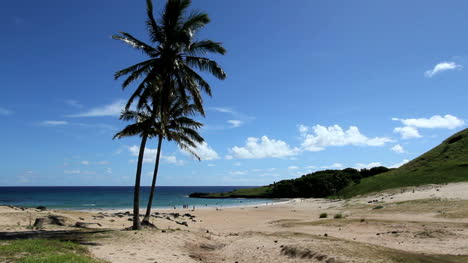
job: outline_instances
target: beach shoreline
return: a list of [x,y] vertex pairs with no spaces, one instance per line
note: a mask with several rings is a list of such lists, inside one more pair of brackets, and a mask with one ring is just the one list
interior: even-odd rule
[[[157,228],[146,228],[141,231],[127,231],[131,224],[131,209],[92,211],[54,209],[42,211],[34,208],[23,209],[14,207],[0,206],[0,232],[18,233],[31,230],[29,225],[34,223],[34,219],[51,215],[63,217],[65,225],[46,224],[42,231],[77,230],[76,223],[81,221],[88,229],[101,230],[111,230],[107,237],[95,241],[98,245],[88,247],[94,256],[113,262],[146,262],[150,258],[158,262],[201,262],[254,262],[306,262],[299,255],[320,254],[324,260],[319,262],[370,262],[394,262],[395,254],[399,257],[453,257],[461,263],[468,257],[468,204],[468,183],[456,183],[445,185],[433,185],[400,189],[343,200],[315,199],[291,199],[267,205],[251,205],[221,208],[207,207],[192,209],[154,209],[150,220]],[[326,218],[319,218],[326,212]]]

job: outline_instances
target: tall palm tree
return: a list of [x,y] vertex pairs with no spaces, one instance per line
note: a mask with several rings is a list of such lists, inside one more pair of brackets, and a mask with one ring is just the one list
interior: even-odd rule
[[[194,11],[187,15],[188,8],[191,4],[191,0],[168,0],[161,16],[158,21],[154,18],[152,0],[147,0],[147,27],[150,38],[152,44],[146,44],[125,31],[112,37],[121,41],[141,51],[149,57],[149,59],[119,71],[114,76],[116,80],[123,76],[127,76],[122,85],[124,89],[138,79],[143,78],[129,99],[125,109],[128,109],[137,97],[141,98],[136,107],[141,108],[151,92],[149,87],[154,87],[153,83],[157,83],[156,88],[160,90],[159,103],[163,112],[169,111],[168,97],[176,93],[181,97],[184,104],[188,104],[188,98],[191,97],[199,112],[204,116],[204,110],[202,104],[201,90],[211,97],[211,87],[196,71],[205,71],[220,79],[226,79],[226,73],[215,61],[203,56],[211,53],[224,55],[226,51],[219,42],[208,40],[195,41],[195,34],[211,21],[206,13]],[[174,81],[179,85],[170,85]]]
[[[149,59],[114,73],[115,80],[125,75],[126,77],[122,85],[123,90],[134,82],[141,78],[142,80],[130,97],[125,107],[126,111],[130,108],[135,99],[139,98],[136,109],[140,109],[151,100],[153,104],[153,109],[158,109],[160,122],[163,127],[169,123],[170,97],[175,95],[179,97],[184,105],[189,105],[191,99],[200,114],[204,116],[204,110],[202,104],[202,91],[211,96],[211,87],[196,71],[206,71],[219,79],[226,79],[226,73],[215,61],[203,56],[211,53],[224,55],[226,51],[219,42],[208,40],[195,41],[195,34],[211,21],[206,13],[194,11],[187,15],[187,11],[191,3],[191,0],[168,0],[161,16],[158,20],[154,19],[152,0],[147,0],[147,27],[150,38],[152,44],[146,44],[125,31],[112,37],[121,41],[141,51],[149,57]],[[137,166],[137,175],[135,180],[134,203],[134,228],[139,229],[139,205],[138,200],[142,161],[139,155],[139,162]],[[146,144],[147,135],[142,132],[142,147]],[[144,155],[144,149],[140,149],[140,155]],[[159,94],[156,99],[153,94]]]

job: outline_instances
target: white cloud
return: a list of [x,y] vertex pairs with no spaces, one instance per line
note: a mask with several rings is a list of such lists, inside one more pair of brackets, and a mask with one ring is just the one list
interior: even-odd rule
[[245,171],[232,171],[228,173],[231,175],[245,175],[248,173]]
[[390,166],[389,168],[398,168],[403,165],[409,162],[409,160],[407,159],[405,159],[401,162]]
[[43,121],[41,124],[45,126],[53,126],[66,125],[69,123],[66,121],[61,121],[51,120],[49,121]]
[[319,168],[328,169],[339,169],[344,167],[343,164],[339,163],[335,163],[327,166],[322,166]]
[[227,122],[233,126],[230,127],[234,128],[239,127],[243,124],[243,121],[239,120],[228,120]]
[[82,172],[79,170],[64,170],[64,173],[67,174],[79,174]]
[[462,66],[453,62],[441,62],[434,66],[433,69],[425,71],[424,75],[429,78],[430,78],[439,73],[449,70],[461,70],[462,68]]
[[392,120],[399,121],[407,126],[418,128],[439,128],[454,129],[462,126],[465,124],[464,120],[458,118],[454,116],[448,114],[444,116],[436,115],[429,118],[420,118],[406,119],[392,118]]
[[355,165],[355,168],[358,169],[369,169],[375,167],[381,166],[383,165],[379,162],[370,162],[372,163],[364,164],[359,163]]
[[10,110],[0,107],[0,115],[10,115],[12,112]]
[[398,153],[404,153],[405,151],[403,147],[399,144],[397,144],[391,148],[390,149],[395,152]]
[[232,165],[237,166],[241,166],[241,163],[240,162],[236,162]]
[[408,127],[408,126],[406,127],[397,127],[393,129],[394,133],[398,133],[400,134],[402,139],[405,139],[418,138],[422,137],[417,129],[413,127]]
[[229,108],[219,107],[212,107],[209,109],[219,112],[224,113],[228,113],[235,114],[236,112]]
[[[144,163],[154,163],[156,158],[157,150],[158,149],[145,148],[143,160]],[[176,156],[169,155],[167,156],[163,154],[161,154],[160,158],[166,162],[171,164],[182,165],[184,162],[182,160],[178,160]],[[132,156],[136,156],[137,157],[139,153],[139,146],[134,145],[128,148]]]
[[[197,144],[196,148],[190,147],[189,147],[191,151],[195,152],[200,158],[202,160],[215,160],[220,158],[217,152],[212,148],[205,142],[200,143],[202,144]],[[188,152],[183,150],[181,150],[184,154],[188,155],[192,155]]]
[[89,165],[89,161],[81,161],[81,164],[84,165]]
[[92,117],[113,116],[119,116],[126,103],[124,100],[118,100],[110,104],[98,107],[90,109],[90,110],[80,113],[72,115],[67,116],[69,117]]
[[214,164],[210,163],[206,165],[209,167],[214,167],[216,165]]
[[178,160],[177,157],[172,155],[168,156],[161,155],[161,159],[162,159],[166,162],[171,164],[182,165],[185,163],[182,160]]
[[235,158],[231,155],[226,155],[225,158],[227,160],[231,160]]
[[98,164],[101,165],[107,165],[110,163],[107,161],[99,161]]
[[291,170],[296,170],[300,168],[297,166],[289,166],[288,169]]
[[288,144],[283,141],[279,140],[270,139],[266,136],[262,136],[260,139],[253,137],[248,137],[246,141],[246,145],[244,147],[240,147],[236,146],[229,149],[233,156],[237,158],[252,159],[256,159],[273,157],[274,158],[280,158],[295,155],[300,151],[296,148],[291,148]]
[[83,108],[84,106],[77,101],[75,100],[67,100],[64,102],[71,106],[77,108]]
[[360,133],[359,129],[355,126],[350,126],[348,130],[345,131],[338,125],[326,127],[319,125],[312,126],[312,133],[308,133],[309,128],[303,125],[299,125],[299,130],[303,138],[302,147],[304,150],[311,151],[320,151],[329,146],[344,146],[348,145],[363,146],[382,146],[391,141],[391,139],[384,137],[380,137],[370,138]]
[[112,174],[113,173],[111,168],[107,168],[106,171],[107,174]]

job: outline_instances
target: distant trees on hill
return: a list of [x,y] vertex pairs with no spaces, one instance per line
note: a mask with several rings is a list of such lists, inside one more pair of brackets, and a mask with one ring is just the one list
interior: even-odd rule
[[340,190],[353,183],[359,185],[361,178],[365,178],[389,171],[391,169],[381,166],[368,169],[363,169],[359,170],[351,168],[347,168],[342,170],[329,170],[319,171],[309,174],[301,176],[300,178],[276,182],[271,185],[271,197],[284,198],[304,197],[305,198],[319,198],[337,194]]

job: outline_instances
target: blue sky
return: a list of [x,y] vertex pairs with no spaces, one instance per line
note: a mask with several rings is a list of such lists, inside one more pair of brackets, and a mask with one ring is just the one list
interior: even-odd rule
[[[204,161],[198,162],[167,141],[163,146],[163,160],[159,180],[159,185],[261,185],[326,168],[367,167],[375,165],[396,166],[425,152],[455,132],[466,128],[468,115],[466,110],[468,51],[468,3],[464,1],[259,1],[237,1],[195,0],[192,7],[208,13],[212,21],[199,35],[199,39],[208,38],[223,43],[228,52],[224,57],[216,57],[229,76],[225,81],[208,78],[214,90],[212,98],[205,97],[207,113],[202,131],[207,143],[198,147]],[[0,9],[0,27],[3,37],[0,42],[1,72],[0,118],[2,125],[0,131],[0,185],[133,185],[138,138],[112,140],[112,136],[127,124],[118,120],[120,109],[133,87],[126,91],[121,90],[119,81],[113,81],[113,72],[144,59],[141,54],[111,38],[112,34],[124,30],[145,41],[145,1],[91,1],[29,1],[3,3]],[[144,185],[150,184],[156,141],[148,144],[143,180]],[[160,8],[163,1],[155,1],[155,7]]]

